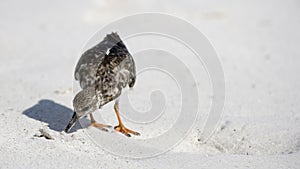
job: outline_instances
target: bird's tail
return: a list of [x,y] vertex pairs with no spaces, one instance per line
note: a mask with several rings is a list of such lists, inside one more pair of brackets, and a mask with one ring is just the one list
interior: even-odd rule
[[105,38],[107,40],[112,43],[116,43],[115,44],[121,41],[121,40],[118,34],[116,33],[118,32],[112,32],[111,34],[107,34]]
[[67,132],[68,133],[77,121],[79,119],[76,114],[76,112],[74,112],[74,113],[71,120],[70,121],[65,130],[65,132]]

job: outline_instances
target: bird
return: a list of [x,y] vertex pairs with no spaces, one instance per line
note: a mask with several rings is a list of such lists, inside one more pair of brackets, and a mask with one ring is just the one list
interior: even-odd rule
[[95,127],[104,131],[109,131],[106,129],[112,127],[109,125],[97,123],[92,113],[98,109],[100,109],[108,103],[114,101],[114,108],[119,124],[113,128],[114,130],[130,137],[132,133],[134,135],[140,135],[140,133],[127,128],[123,123],[120,116],[119,105],[119,97],[122,93],[122,90],[127,87],[131,88],[135,85],[136,79],[136,69],[134,60],[123,42],[117,32],[113,32],[106,35],[102,41],[86,51],[82,54],[75,68],[75,80],[79,81],[81,89],[74,97],[73,102],[74,113],[70,121],[65,129],[65,132],[69,132],[76,122],[81,118],[89,115],[91,122],[90,126]]

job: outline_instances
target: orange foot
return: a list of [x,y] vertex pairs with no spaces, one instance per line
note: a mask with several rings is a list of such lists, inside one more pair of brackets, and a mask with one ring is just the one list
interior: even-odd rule
[[139,136],[141,134],[137,132],[126,128],[124,125],[117,125],[119,126],[115,126],[114,129],[119,132],[120,132],[126,136],[129,137],[130,137],[132,136],[128,133],[132,133],[131,134]]
[[113,126],[108,125],[95,122],[91,122],[90,126],[92,126],[97,128],[103,131],[107,132],[110,131],[106,128],[110,128]]

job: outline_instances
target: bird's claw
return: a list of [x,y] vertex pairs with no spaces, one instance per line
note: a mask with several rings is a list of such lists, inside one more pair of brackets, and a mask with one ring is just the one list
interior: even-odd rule
[[130,133],[134,135],[138,136],[141,134],[137,132],[129,129],[122,125],[117,125],[119,126],[115,126],[114,129],[119,132],[120,132],[126,136],[129,137],[130,137],[132,136],[128,133]]
[[108,125],[95,122],[91,122],[90,126],[96,127],[97,128],[103,131],[107,132],[110,131],[106,128],[112,128],[112,126]]

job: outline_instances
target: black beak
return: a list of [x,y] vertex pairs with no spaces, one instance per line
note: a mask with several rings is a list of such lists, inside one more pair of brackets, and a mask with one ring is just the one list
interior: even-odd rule
[[79,119],[76,114],[76,112],[74,112],[74,113],[71,120],[70,121],[65,130],[66,133],[68,133],[78,120]]

